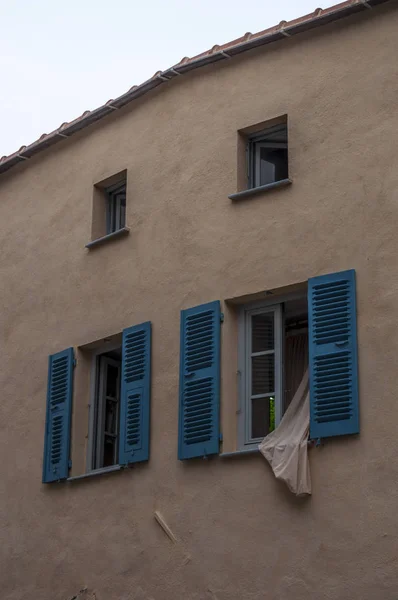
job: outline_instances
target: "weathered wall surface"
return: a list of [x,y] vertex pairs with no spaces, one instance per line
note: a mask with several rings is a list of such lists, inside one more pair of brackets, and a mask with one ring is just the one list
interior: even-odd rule
[[[397,540],[398,461],[396,450],[397,395],[396,391],[398,256],[397,218],[398,214],[397,11],[384,7],[361,16],[184,76],[114,117],[0,178],[0,282],[2,355],[0,417],[0,513],[1,599],[65,600],[87,586],[98,600],[203,600],[223,600],[396,599],[398,587]],[[296,500],[274,479],[263,458],[255,456],[232,460],[177,462],[179,309],[216,299],[224,300],[304,281],[315,275],[349,268],[357,270],[361,434],[357,439],[333,440],[310,454],[314,494],[310,500]],[[153,327],[151,461],[127,471],[73,483],[42,486],[41,473],[48,354],[107,336],[149,319]],[[291,187],[235,204],[226,197],[236,190],[237,130],[288,113]],[[89,252],[84,247],[91,235],[93,184],[127,168],[129,237]],[[223,359],[222,423],[226,450],[235,448],[236,368]],[[72,447],[83,451],[87,392],[75,395]],[[233,318],[227,309],[222,337],[226,353],[234,342]],[[155,521],[154,510],[159,510],[179,540],[173,545]],[[74,473],[84,464],[75,455]]]

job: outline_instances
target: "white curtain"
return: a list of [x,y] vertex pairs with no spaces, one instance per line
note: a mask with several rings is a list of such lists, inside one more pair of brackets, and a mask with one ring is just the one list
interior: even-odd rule
[[284,363],[285,369],[285,385],[284,412],[288,408],[302,380],[304,374],[308,367],[308,331],[298,333],[294,333],[286,335],[284,353],[285,359]]
[[[306,333],[290,338],[293,342],[286,344],[286,401],[287,409],[279,425],[275,430],[265,437],[259,446],[260,451],[269,463],[277,479],[284,481],[292,493],[298,496],[311,494],[311,482],[308,455],[308,442],[310,418],[309,399],[308,350],[308,337]],[[292,397],[292,392],[295,388],[297,390]]]

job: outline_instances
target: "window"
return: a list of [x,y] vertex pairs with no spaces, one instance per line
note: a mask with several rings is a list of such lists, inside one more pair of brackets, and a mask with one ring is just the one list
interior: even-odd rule
[[[74,479],[99,474],[149,460],[150,425],[151,347],[151,322],[146,322],[126,328],[121,332],[76,348],[78,358],[75,360],[75,349],[71,347],[49,356],[46,415],[43,463],[43,483]],[[71,450],[71,441],[75,435],[79,440],[79,429],[89,406],[89,425],[85,472],[74,472]],[[72,405],[75,420],[78,425],[72,435]],[[75,450],[83,447],[81,436]],[[77,383],[77,394],[74,398],[74,387]],[[90,397],[85,397],[90,387]]]
[[91,240],[86,244],[86,248],[91,249],[113,242],[129,235],[129,229],[126,225],[127,185],[127,171],[124,170],[96,183],[93,187],[92,220],[91,231]]
[[288,179],[288,155],[287,124],[282,124],[270,128],[249,138],[248,145],[248,182],[249,188],[255,188]]
[[119,424],[120,412],[120,390],[121,380],[120,376],[121,360],[121,348],[115,351],[97,356],[95,365],[96,371],[96,384],[94,402],[94,415],[92,468],[97,469],[114,465],[118,463]]
[[126,221],[126,183],[124,182],[105,189],[107,201],[107,234],[111,234],[124,228]]
[[91,360],[91,388],[89,438],[87,461],[87,471],[91,472],[118,465],[123,465],[148,460],[149,456],[150,353],[151,324],[147,322],[123,330],[123,334],[116,334],[99,343],[94,342],[95,346],[90,348]]
[[240,422],[240,446],[243,447],[257,444],[278,425],[298,386],[308,365],[308,313],[306,297],[299,297],[276,303],[265,303],[246,306],[241,310],[239,340],[240,363],[239,372],[241,377],[239,418]]

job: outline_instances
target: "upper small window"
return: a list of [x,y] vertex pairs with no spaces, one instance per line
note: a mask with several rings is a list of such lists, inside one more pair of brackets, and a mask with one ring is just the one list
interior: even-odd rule
[[125,182],[121,184],[120,183],[105,189],[107,205],[107,220],[106,225],[107,229],[106,233],[109,234],[113,233],[125,227],[126,219],[126,184]]
[[91,241],[85,246],[90,249],[120,238],[129,234],[129,229],[126,225],[126,211],[127,171],[124,170],[94,184],[93,189],[92,216]]
[[249,138],[248,145],[248,180],[249,188],[254,188],[274,183],[288,178],[288,153],[287,124],[282,124],[270,128]]

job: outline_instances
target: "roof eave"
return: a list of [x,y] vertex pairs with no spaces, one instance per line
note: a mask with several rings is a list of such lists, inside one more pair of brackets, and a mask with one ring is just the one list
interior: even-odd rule
[[162,84],[167,82],[174,78],[201,67],[221,61],[230,59],[234,56],[247,51],[282,39],[286,37],[290,37],[369,9],[373,7],[391,1],[389,0],[354,0],[320,11],[320,9],[306,18],[297,19],[287,23],[281,23],[278,27],[269,29],[262,35],[254,35],[243,41],[231,45],[227,44],[215,50],[192,59],[187,60],[156,74],[151,78],[138,86],[134,86],[127,92],[92,111],[88,111],[73,121],[65,124],[49,134],[44,134],[40,139],[12,154],[0,159],[0,174],[8,170],[17,164],[25,161],[40,152],[81,130],[116,111]]

